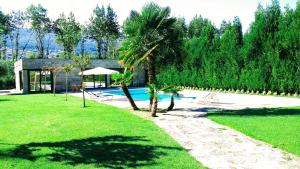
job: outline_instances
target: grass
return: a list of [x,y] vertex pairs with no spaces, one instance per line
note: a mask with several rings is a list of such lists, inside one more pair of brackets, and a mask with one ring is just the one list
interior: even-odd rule
[[228,111],[208,112],[208,118],[218,123],[228,126],[241,132],[251,137],[271,144],[276,147],[300,156],[300,107],[295,107],[291,108],[286,108],[254,109],[236,110],[232,111]]
[[70,97],[68,102],[64,101],[64,95],[53,96],[49,94],[38,94],[36,95],[0,96],[0,164],[1,168],[22,168],[26,169],[35,168],[58,168],[62,169],[73,168],[204,168],[170,137],[165,132],[150,121],[134,115],[128,110],[121,109],[91,101],[87,101],[88,108],[81,108],[82,102],[80,98]]

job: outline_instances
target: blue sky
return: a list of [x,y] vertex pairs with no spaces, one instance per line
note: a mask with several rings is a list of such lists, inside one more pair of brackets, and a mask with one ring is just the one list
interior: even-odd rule
[[[244,32],[248,29],[249,25],[254,19],[254,13],[257,7],[258,3],[260,3],[264,6],[271,3],[271,0],[152,0],[161,6],[171,6],[172,15],[177,17],[180,16],[185,17],[187,22],[188,22],[197,14],[209,19],[214,22],[218,28],[222,20],[232,20],[235,16],[239,16],[242,22]],[[146,2],[151,2],[147,0],[1,0],[0,6],[3,12],[9,12],[16,9],[24,10],[31,4],[41,4],[48,9],[49,17],[52,19],[56,19],[61,12],[68,13],[71,11],[75,14],[77,20],[83,24],[87,22],[93,9],[97,4],[102,5],[106,5],[110,4],[117,14],[120,25],[125,20],[131,10],[135,10],[139,11]],[[291,8],[295,8],[297,0],[279,0],[282,8],[288,4]]]

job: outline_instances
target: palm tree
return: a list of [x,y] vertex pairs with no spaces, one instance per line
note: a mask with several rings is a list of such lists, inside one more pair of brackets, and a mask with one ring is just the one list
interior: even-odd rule
[[71,71],[72,71],[73,67],[73,65],[69,64],[65,64],[63,68],[64,69],[66,81],[65,80],[66,94],[66,100],[67,102],[68,88],[68,76]]
[[[160,57],[163,57],[172,53],[176,54],[176,49],[180,47],[176,45],[176,34],[175,36],[176,31],[174,31],[175,27],[176,18],[170,17],[170,8],[168,7],[163,8],[153,3],[149,3],[143,7],[141,12],[132,11],[129,18],[125,22],[123,28],[126,39],[123,43],[120,49],[121,53],[120,57],[120,61],[127,67],[131,67],[140,65],[144,65],[148,72],[148,82],[150,85],[155,84],[156,78],[156,64]],[[156,106],[158,105],[152,106],[152,104],[157,104],[157,100],[153,97],[155,91],[152,89],[150,89],[150,103],[149,107],[152,114],[156,114],[152,112],[152,108],[158,107]]]
[[168,86],[161,89],[161,90],[166,93],[170,93],[171,95],[171,101],[169,107],[168,106],[167,111],[172,111],[174,107],[175,103],[174,105],[174,96],[179,96],[179,93],[177,93],[181,90],[180,89],[174,86]]
[[80,69],[81,73],[81,83],[82,89],[83,103],[83,107],[86,107],[85,100],[85,89],[83,81],[84,80],[83,77],[83,71],[88,67],[86,66],[90,65],[91,61],[90,57],[87,55],[82,55],[84,56],[79,57],[81,56],[75,56],[73,59],[75,63],[74,66]]
[[128,89],[127,86],[128,85],[130,84],[133,78],[133,74],[129,71],[125,69],[125,71],[123,73],[119,74],[114,74],[112,75],[112,79],[115,81],[114,84],[120,84],[123,91],[125,95],[128,99],[134,111],[135,110],[139,110],[139,109],[136,105],[133,99],[130,94]]
[[154,84],[148,84],[148,93],[151,98],[153,98],[153,104],[150,106],[152,106],[151,109],[151,115],[152,117],[156,117],[157,107],[157,103],[159,98],[158,95],[159,87]]

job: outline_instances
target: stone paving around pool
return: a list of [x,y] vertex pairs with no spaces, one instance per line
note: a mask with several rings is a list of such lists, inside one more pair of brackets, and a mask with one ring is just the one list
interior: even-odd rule
[[[204,117],[205,113],[210,109],[241,109],[248,108],[277,107],[300,106],[300,98],[289,98],[269,96],[246,95],[242,94],[216,93],[218,102],[208,103],[202,100],[209,92],[197,91],[192,91],[186,90],[181,93],[185,96],[197,96],[197,100],[187,99],[176,101],[175,106],[175,110],[167,113],[158,113],[159,117],[153,119],[153,121],[167,132],[193,156],[204,165],[210,168],[220,169],[237,168],[249,169],[258,168],[264,169],[268,168],[273,169],[300,169],[300,158],[294,155],[275,148],[268,144],[251,138],[239,132],[222,125],[216,123]],[[104,103],[124,108],[129,108],[130,106],[126,98],[120,98],[104,101]],[[147,107],[149,102],[147,101],[137,101],[138,107]],[[158,107],[165,108],[168,106],[169,102],[160,102]]]

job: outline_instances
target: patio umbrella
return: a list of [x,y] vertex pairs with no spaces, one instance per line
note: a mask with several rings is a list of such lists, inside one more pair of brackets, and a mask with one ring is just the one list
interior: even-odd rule
[[[120,73],[117,71],[101,67],[97,67],[95,68],[83,71],[83,75],[102,75],[113,74]],[[81,75],[81,72],[79,72],[79,75]]]

